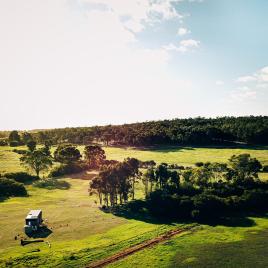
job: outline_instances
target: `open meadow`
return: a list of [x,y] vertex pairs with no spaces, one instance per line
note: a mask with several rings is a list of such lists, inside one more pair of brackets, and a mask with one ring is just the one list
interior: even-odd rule
[[[155,237],[169,230],[181,226],[185,226],[185,222],[160,222],[150,218],[139,218],[131,215],[119,217],[102,211],[96,202],[97,196],[88,196],[88,180],[83,179],[83,174],[62,178],[70,184],[70,188],[66,190],[56,189],[52,190],[37,188],[27,184],[28,197],[12,197],[0,203],[0,267],[83,267],[95,261],[112,255],[133,245]],[[110,264],[111,267],[228,267],[264,267],[268,262],[267,246],[268,220],[266,216],[259,217],[253,216],[249,218],[239,218],[211,225],[200,225],[192,231],[186,232],[174,237],[170,240],[139,252],[117,262]],[[154,160],[159,163],[164,162],[189,166],[199,161],[226,162],[232,154],[248,153],[260,160],[262,164],[268,164],[268,151],[266,147],[246,148],[177,148],[139,149],[106,147],[105,151],[108,159],[122,160],[127,157],[135,157],[141,160]],[[19,237],[24,236],[23,231],[24,219],[30,209],[42,209],[44,218],[49,230],[48,236],[43,238],[47,243],[36,243],[20,247]],[[20,171],[24,170],[19,163],[19,155],[13,152],[13,148],[4,145],[0,149],[0,173]],[[143,197],[143,189],[139,187],[138,197]],[[260,178],[264,179],[268,178],[267,174],[263,173]]]

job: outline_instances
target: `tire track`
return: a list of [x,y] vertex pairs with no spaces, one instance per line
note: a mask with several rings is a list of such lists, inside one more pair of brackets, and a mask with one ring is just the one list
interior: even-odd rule
[[85,267],[88,268],[100,268],[112,263],[113,263],[124,258],[137,252],[153,246],[164,241],[166,241],[170,239],[174,236],[191,230],[198,226],[199,225],[193,225],[195,226],[191,226],[183,228],[172,230],[169,231],[161,235],[154,238],[135,245],[130,247],[115,254],[111,256],[106,258],[92,263]]

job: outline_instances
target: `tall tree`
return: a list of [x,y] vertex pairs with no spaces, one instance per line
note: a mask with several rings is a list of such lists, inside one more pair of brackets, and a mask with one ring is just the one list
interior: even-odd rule
[[26,145],[31,141],[33,141],[33,139],[32,135],[28,132],[23,132],[22,135],[22,142]]
[[32,151],[27,151],[20,159],[22,165],[23,165],[27,168],[34,171],[39,178],[40,171],[45,171],[50,167],[52,166],[52,159],[51,157],[46,155],[42,150],[43,149],[40,149]]
[[153,189],[153,184],[155,181],[155,173],[153,168],[151,167],[147,169],[143,175],[142,180],[143,183],[145,187],[145,196],[147,197],[150,191],[150,193],[151,193]]
[[139,170],[139,160],[135,158],[128,158],[123,162],[126,162],[129,166],[129,177],[131,178],[132,184],[132,200],[136,199],[135,198],[135,183],[136,183],[138,179],[140,179],[141,174]]
[[258,178],[258,173],[261,169],[262,167],[261,163],[256,158],[252,158],[251,159],[250,154],[241,154],[239,155],[233,155],[229,160],[230,166],[232,167],[236,174],[237,178],[242,179],[242,180],[251,177]]
[[13,130],[15,131],[11,131],[9,135],[9,138],[8,138],[10,146],[16,146],[21,145],[21,138],[18,132],[19,131]]
[[26,145],[27,145],[29,151],[33,152],[36,148],[36,142],[33,140],[29,140]]
[[71,164],[76,162],[82,157],[79,150],[76,147],[69,144],[65,144],[67,145],[59,145],[57,148],[54,153],[54,157],[55,161],[65,164]]
[[99,168],[104,162],[106,158],[105,151],[99,146],[89,145],[87,146],[86,146],[84,151],[85,157],[86,160],[89,168]]

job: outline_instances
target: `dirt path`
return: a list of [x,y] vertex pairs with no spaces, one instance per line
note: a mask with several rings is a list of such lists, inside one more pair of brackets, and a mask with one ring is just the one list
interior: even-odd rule
[[100,260],[92,263],[85,267],[88,268],[99,268],[115,262],[126,257],[144,249],[150,247],[154,246],[154,245],[170,239],[174,236],[191,230],[197,226],[198,225],[194,225],[194,226],[187,227],[179,229],[171,230],[159,236],[128,248],[105,259]]

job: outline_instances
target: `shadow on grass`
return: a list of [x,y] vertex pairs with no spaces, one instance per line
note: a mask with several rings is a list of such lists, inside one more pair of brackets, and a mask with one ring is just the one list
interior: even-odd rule
[[33,186],[40,188],[44,188],[50,190],[58,189],[63,190],[68,190],[71,186],[71,184],[67,182],[68,181],[53,179],[49,178],[47,179],[43,179],[38,181],[33,184]]
[[26,198],[30,196],[28,193],[27,195],[23,195],[13,196],[0,196],[0,203],[6,201],[11,198],[15,197]]
[[[217,219],[210,220],[208,221],[204,221],[203,223],[212,226],[222,225],[228,227],[249,227],[256,226],[256,225],[255,221],[247,217],[239,216],[234,216],[230,217],[224,217]],[[199,222],[201,223],[203,222]]]
[[[127,208],[123,205],[124,206],[118,206],[114,208],[100,208],[100,210],[106,213],[110,213],[116,216],[125,218],[126,219],[134,219],[136,220],[154,224],[167,224],[171,225],[182,224],[187,224],[196,223],[208,225],[214,227],[220,225],[228,227],[251,227],[256,225],[255,221],[247,216],[241,215],[226,216],[219,218],[215,218],[203,220],[183,219],[184,218],[179,219],[166,217],[158,217],[151,215],[149,211],[145,208],[139,211],[134,212]],[[259,217],[263,217],[263,215],[258,215]]]
[[144,151],[163,152],[161,153],[170,152],[178,152],[182,150],[194,150],[198,148],[209,149],[238,149],[257,150],[268,150],[268,146],[263,145],[257,146],[259,145],[250,145],[244,144],[231,143],[227,144],[209,145],[188,145],[190,146],[170,145],[149,146],[147,147],[134,147],[131,149]]
[[[98,208],[103,212],[108,214],[112,214],[118,217],[120,217],[131,220],[132,219],[139,220],[137,221],[142,221],[147,223],[158,224],[163,224],[174,225],[178,222],[171,219],[165,218],[155,217],[150,214],[146,211],[138,212],[134,212],[126,209],[122,207],[118,207],[114,208]],[[186,223],[186,221],[182,221],[181,223]]]
[[38,231],[37,231],[27,234],[28,237],[33,238],[45,238],[49,236],[52,232],[52,230],[51,230],[46,226],[41,227]]
[[7,198],[8,200],[8,197],[0,196],[0,202],[4,202]]

